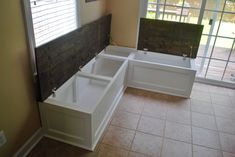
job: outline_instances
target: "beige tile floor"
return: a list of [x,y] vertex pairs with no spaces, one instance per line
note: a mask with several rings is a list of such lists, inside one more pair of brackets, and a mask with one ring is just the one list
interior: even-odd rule
[[187,99],[130,88],[127,89],[116,110],[97,147],[94,152],[90,152],[65,144],[45,138],[42,139],[38,144],[30,153],[27,157],[49,157],[53,156],[60,157],[134,157],[145,157],[149,156],[156,157],[235,157],[235,90],[202,84],[194,83],[191,99]]

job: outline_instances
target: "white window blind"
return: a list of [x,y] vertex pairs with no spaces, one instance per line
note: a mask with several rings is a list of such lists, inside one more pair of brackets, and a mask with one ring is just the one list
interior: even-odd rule
[[30,0],[30,5],[31,9],[34,34],[36,47],[37,47],[69,32],[77,28],[77,13],[76,0]]

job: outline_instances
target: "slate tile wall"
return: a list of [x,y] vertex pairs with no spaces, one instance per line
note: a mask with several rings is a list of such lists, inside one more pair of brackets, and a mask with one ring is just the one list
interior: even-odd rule
[[58,88],[72,76],[78,71],[80,66],[83,66],[87,63],[98,53],[106,47],[109,43],[111,24],[111,15],[107,15],[89,24],[85,25],[78,29],[54,40],[50,42],[35,49],[37,70],[38,76],[39,92],[39,101],[43,101],[52,94],[52,88]]

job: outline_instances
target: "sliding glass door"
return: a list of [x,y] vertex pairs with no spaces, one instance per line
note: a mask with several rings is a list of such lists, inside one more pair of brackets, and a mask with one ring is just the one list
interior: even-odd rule
[[234,61],[231,60],[234,55],[235,21],[235,0],[207,0],[203,17],[202,22],[205,28],[204,29],[200,47],[197,60],[198,70],[198,76],[203,77],[210,79],[217,80],[234,82],[233,79],[233,74],[235,74]]
[[188,23],[195,23],[204,25],[203,35],[202,36],[197,58],[196,59],[197,71],[198,69],[197,75],[198,77],[229,82],[235,83],[235,47],[234,43],[235,39],[235,0],[148,0],[148,4],[146,17],[151,18],[163,20],[174,21]]

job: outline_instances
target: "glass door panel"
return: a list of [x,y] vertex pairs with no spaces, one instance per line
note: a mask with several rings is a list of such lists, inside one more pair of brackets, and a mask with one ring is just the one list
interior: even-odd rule
[[156,4],[148,4],[148,8],[146,18],[153,19],[155,19],[156,13]]
[[[205,77],[206,72],[208,65],[209,61],[210,60],[205,58],[199,57],[198,57],[195,59],[196,69],[201,69],[201,71],[197,70],[197,76],[201,77]],[[203,63],[203,64],[200,63],[204,62]]]
[[[222,18],[219,30],[218,36],[222,36],[226,37],[235,38],[235,14],[229,13],[224,13]],[[235,10],[235,7],[234,8]]]
[[164,14],[164,18],[162,19],[169,21],[179,21],[180,19],[180,14],[178,14],[178,9],[182,7],[172,6],[165,6]]
[[[186,6],[189,6],[191,8],[196,8],[200,10],[201,2],[201,0],[186,0],[185,2]],[[184,6],[185,6],[185,5],[184,4]]]
[[207,0],[206,3],[205,9],[208,10],[218,11],[222,11],[223,9],[223,5],[224,7],[225,0]]
[[229,57],[229,53],[230,54],[233,43],[233,39],[223,38],[217,37],[214,47],[213,54],[212,53],[212,58],[219,59],[227,61]]
[[199,48],[198,52],[198,56],[200,57],[204,57],[209,58],[211,55],[212,49],[215,41],[215,37],[210,36],[206,35],[202,35]]
[[235,5],[235,1],[233,0],[227,0],[226,3],[224,11],[228,12],[232,12],[235,13],[235,9],[234,11]]
[[182,16],[181,18],[181,22],[187,23],[191,23],[196,24],[198,23],[198,21],[200,10],[196,9],[188,8],[184,7],[183,10]]
[[152,0],[152,1],[148,3],[147,13],[146,17],[151,19],[155,19],[156,13],[157,4],[156,0]]
[[217,31],[218,31],[220,19],[221,17],[221,13],[212,11],[205,11],[203,17],[202,21],[202,25],[204,25],[203,34],[216,35]]
[[224,71],[226,64],[226,62],[224,61],[222,61],[211,59],[208,66],[208,70],[206,74],[206,76],[207,78],[217,80],[221,80],[223,76]]
[[[148,5],[146,17],[151,19],[162,19],[162,12],[160,12],[160,10],[163,11],[164,5],[165,0],[149,0],[148,3]],[[161,15],[161,18],[160,17]]]
[[231,55],[229,61],[234,62],[235,62],[235,45],[233,45],[233,50],[232,48]]
[[235,80],[235,63],[231,62],[229,62],[226,69],[223,80],[225,81],[229,81],[234,82]]
[[166,5],[172,5],[177,6],[175,5],[182,6],[182,1],[178,0],[166,0]]

